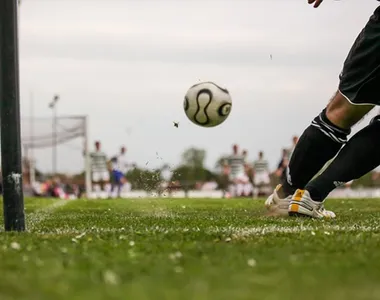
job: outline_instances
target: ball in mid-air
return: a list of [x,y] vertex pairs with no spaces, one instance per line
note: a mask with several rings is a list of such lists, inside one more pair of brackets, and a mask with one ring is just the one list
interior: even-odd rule
[[212,82],[201,82],[190,87],[185,96],[184,103],[184,109],[187,116],[192,122],[200,126],[207,127],[214,127],[224,122],[229,115],[232,107],[232,103],[230,93],[225,89],[220,87]]

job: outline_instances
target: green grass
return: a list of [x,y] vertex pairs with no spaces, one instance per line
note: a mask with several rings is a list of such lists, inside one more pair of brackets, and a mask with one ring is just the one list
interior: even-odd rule
[[327,206],[338,214],[337,220],[281,219],[264,217],[263,201],[245,200],[185,200],[151,199],[86,201],[82,200],[67,202],[45,199],[27,199],[26,206],[28,233],[0,233],[0,300],[21,299],[92,299],[195,299],[226,299],[230,300],[249,299],[319,299],[380,299],[380,200],[330,200]]

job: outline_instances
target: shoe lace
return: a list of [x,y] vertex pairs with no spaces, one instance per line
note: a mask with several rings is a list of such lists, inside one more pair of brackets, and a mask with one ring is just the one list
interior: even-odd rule
[[319,209],[320,213],[324,214],[326,216],[330,216],[331,214],[331,212],[325,209],[323,202],[322,202],[319,207]]

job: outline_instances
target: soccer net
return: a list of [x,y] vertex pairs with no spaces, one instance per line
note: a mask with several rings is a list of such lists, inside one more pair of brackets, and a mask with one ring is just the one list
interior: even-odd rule
[[54,120],[51,118],[35,118],[23,117],[21,121],[22,143],[25,148],[30,149],[38,149],[51,147],[62,144],[77,138],[84,138],[86,135],[86,116],[70,116],[68,117],[58,117]]
[[[36,179],[36,169],[41,170],[44,174],[55,175],[62,173],[84,173],[84,179],[82,183],[85,187],[86,192],[91,190],[90,172],[88,155],[87,126],[87,116],[66,116],[62,117],[50,118],[21,117],[21,141],[23,148],[23,158],[24,162],[25,179],[31,184],[35,183]],[[57,166],[54,169],[53,165]]]

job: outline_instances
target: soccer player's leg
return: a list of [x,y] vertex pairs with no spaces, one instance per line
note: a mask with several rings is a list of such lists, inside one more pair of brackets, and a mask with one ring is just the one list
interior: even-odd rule
[[109,186],[110,180],[110,175],[108,171],[104,171],[100,173],[101,178],[100,183],[99,181],[101,191],[100,196],[102,198],[106,198],[107,196],[107,187]]
[[236,196],[239,197],[243,197],[244,189],[244,185],[240,180],[236,185]]
[[321,114],[314,119],[309,127],[305,130],[293,152],[287,170],[287,178],[266,201],[266,206],[272,208],[291,199],[292,194],[298,189],[303,189],[306,185],[327,162],[334,157],[345,143],[350,132],[351,127],[355,124],[378,103],[379,87],[378,75],[380,64],[380,23],[380,6],[369,21],[356,40],[344,64],[343,72],[340,77],[339,90]]
[[358,179],[380,165],[380,116],[376,116],[371,123],[352,137],[322,174],[321,174],[307,184],[304,190],[298,190],[294,195],[290,203],[289,210],[289,215],[303,215],[316,218],[333,217],[336,215],[326,214],[323,205],[324,201],[330,192],[336,188],[354,179]]
[[257,189],[257,197],[259,197],[263,194],[263,190],[265,186],[264,178],[263,173],[264,172],[256,172],[254,182]]
[[226,174],[221,174],[220,177],[219,182],[219,186],[220,188],[223,192],[223,198],[227,198],[228,196],[229,182],[229,176]]
[[109,198],[114,198],[115,196],[115,186],[117,189],[118,184],[117,179],[117,174],[115,170],[112,170],[111,173],[110,181],[111,183],[111,187],[109,195]]
[[259,182],[256,171],[253,176],[253,198],[258,198],[259,194]]
[[228,177],[228,193],[227,198],[235,197],[236,195],[236,181],[235,176],[232,176],[231,173]]
[[283,215],[287,215],[287,209],[285,209],[294,193],[298,189],[303,189],[310,180],[321,170],[324,165],[336,155],[346,141],[350,132],[350,128],[366,114],[373,107],[361,106],[355,106],[349,103],[339,91],[325,109],[314,119],[309,127],[302,134],[292,154],[287,170],[286,180],[276,187],[275,191],[270,195],[265,204],[268,209],[274,214]]
[[93,171],[92,174],[92,187],[93,187],[92,191],[93,195],[90,197],[93,197],[98,198],[99,196],[100,188],[99,184],[101,176],[100,176],[99,172]]
[[[341,110],[334,106],[330,107],[330,115],[334,124],[342,125],[353,125],[362,116],[375,105],[380,105],[380,7],[378,7],[361,33],[355,42],[345,62],[339,85],[340,94],[345,98],[348,104],[344,105]],[[379,140],[380,136],[380,125],[377,117],[369,125],[354,136],[344,147],[339,154],[334,160],[320,176],[313,180],[304,187],[300,187],[301,191],[295,193],[289,208],[290,214],[296,214],[299,207],[299,203],[303,204],[308,203],[312,208],[315,213],[317,207],[323,207],[323,201],[327,195],[335,186],[357,178],[370,171],[377,166],[380,161],[379,158],[380,144]],[[300,214],[308,214],[307,209]],[[306,201],[307,198],[315,202]]]
[[270,173],[266,171],[263,173],[263,177],[262,181],[263,179],[264,189],[265,195],[268,196],[268,191],[270,191],[271,181]]
[[117,175],[117,197],[120,198],[121,198],[121,194],[125,181],[126,181],[123,173],[119,171]]
[[229,185],[228,190],[228,198],[232,198],[237,196],[236,188],[236,184],[233,182],[232,181]]
[[247,197],[253,196],[253,186],[251,182],[249,181],[247,181],[244,185],[244,195]]
[[249,181],[249,177],[245,174],[244,173],[242,174],[241,175],[240,181],[241,185],[241,194],[243,197],[247,197],[249,196],[251,192],[250,188],[251,186]]
[[282,196],[288,196],[294,193],[296,189],[302,188],[321,170],[324,165],[336,155],[343,145],[347,142],[347,138],[351,131],[351,127],[364,117],[373,107],[373,105],[356,106],[352,104],[338,91],[326,108],[314,119],[309,127],[302,134],[292,154],[287,170],[287,175],[282,187]]

